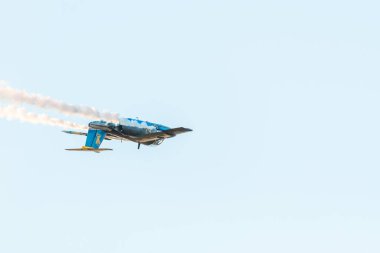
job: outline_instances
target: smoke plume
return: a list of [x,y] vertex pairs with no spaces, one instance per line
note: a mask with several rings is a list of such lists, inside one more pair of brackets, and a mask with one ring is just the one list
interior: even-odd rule
[[5,118],[9,120],[19,120],[25,122],[36,124],[40,124],[60,127],[73,129],[84,130],[88,129],[88,127],[71,122],[51,117],[45,114],[37,114],[30,112],[26,111],[24,108],[12,106],[8,106],[4,107],[0,107],[0,118]]
[[32,93],[22,90],[17,89],[7,86],[5,82],[0,80],[0,99],[19,103],[31,105],[46,109],[52,109],[62,113],[66,115],[73,115],[82,117],[90,119],[102,119],[107,121],[118,122],[119,117],[118,113],[102,112],[92,107],[86,106],[82,106],[69,104],[49,97],[38,94]]

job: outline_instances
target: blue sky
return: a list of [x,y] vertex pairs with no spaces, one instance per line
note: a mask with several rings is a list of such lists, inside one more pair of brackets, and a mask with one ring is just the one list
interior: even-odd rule
[[[64,148],[75,148],[84,145],[84,137],[65,135],[55,128],[1,120],[0,171],[0,252],[92,252],[166,252],[379,252],[379,184],[380,122],[377,116],[380,103],[379,69],[380,49],[378,2],[374,1],[158,1],[94,1],[84,0],[34,1],[0,1],[0,79],[8,80],[12,86],[47,95],[70,103],[88,105],[171,126],[191,127],[195,131],[167,141],[157,148],[143,147],[140,151],[131,143],[105,142],[102,147],[113,148],[113,152],[98,154],[65,152]],[[81,123],[87,123],[83,118],[65,118]]]

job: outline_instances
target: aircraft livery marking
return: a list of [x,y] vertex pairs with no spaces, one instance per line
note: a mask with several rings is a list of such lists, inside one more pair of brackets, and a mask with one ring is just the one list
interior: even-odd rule
[[101,139],[101,135],[97,133],[96,136],[96,144],[99,145],[101,144],[100,137]]

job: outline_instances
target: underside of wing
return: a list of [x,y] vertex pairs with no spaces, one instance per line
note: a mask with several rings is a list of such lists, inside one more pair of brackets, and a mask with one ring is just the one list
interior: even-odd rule
[[181,127],[177,128],[173,128],[168,130],[166,130],[164,132],[175,136],[175,135],[184,133],[192,131],[192,129]]
[[173,128],[171,129],[158,132],[145,135],[141,137],[132,138],[137,142],[144,143],[162,139],[170,138],[174,137],[178,134],[185,133],[193,130],[186,128],[180,127],[178,128]]

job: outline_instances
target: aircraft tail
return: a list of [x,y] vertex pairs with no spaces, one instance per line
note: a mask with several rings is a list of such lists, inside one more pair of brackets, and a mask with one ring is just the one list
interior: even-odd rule
[[86,136],[87,136],[87,133],[83,132],[73,131],[63,130],[62,132],[69,134],[79,135]]
[[83,148],[78,148],[68,149],[65,150],[69,151],[87,151],[99,153],[103,151],[112,151],[112,149],[104,148],[100,148],[96,149],[91,147],[83,146],[81,147]]
[[[82,148],[71,149],[67,149],[65,150],[72,151],[90,151],[98,153],[104,151],[108,151],[113,149],[101,148],[99,148],[107,133],[101,130],[89,129],[86,135],[87,135],[85,146],[82,146]],[[75,133],[67,131],[65,133],[85,135],[84,134],[86,133],[81,134],[76,132]]]
[[104,139],[107,133],[102,130],[89,129],[87,135],[85,146],[85,147],[89,147],[95,149],[99,149],[99,147]]

